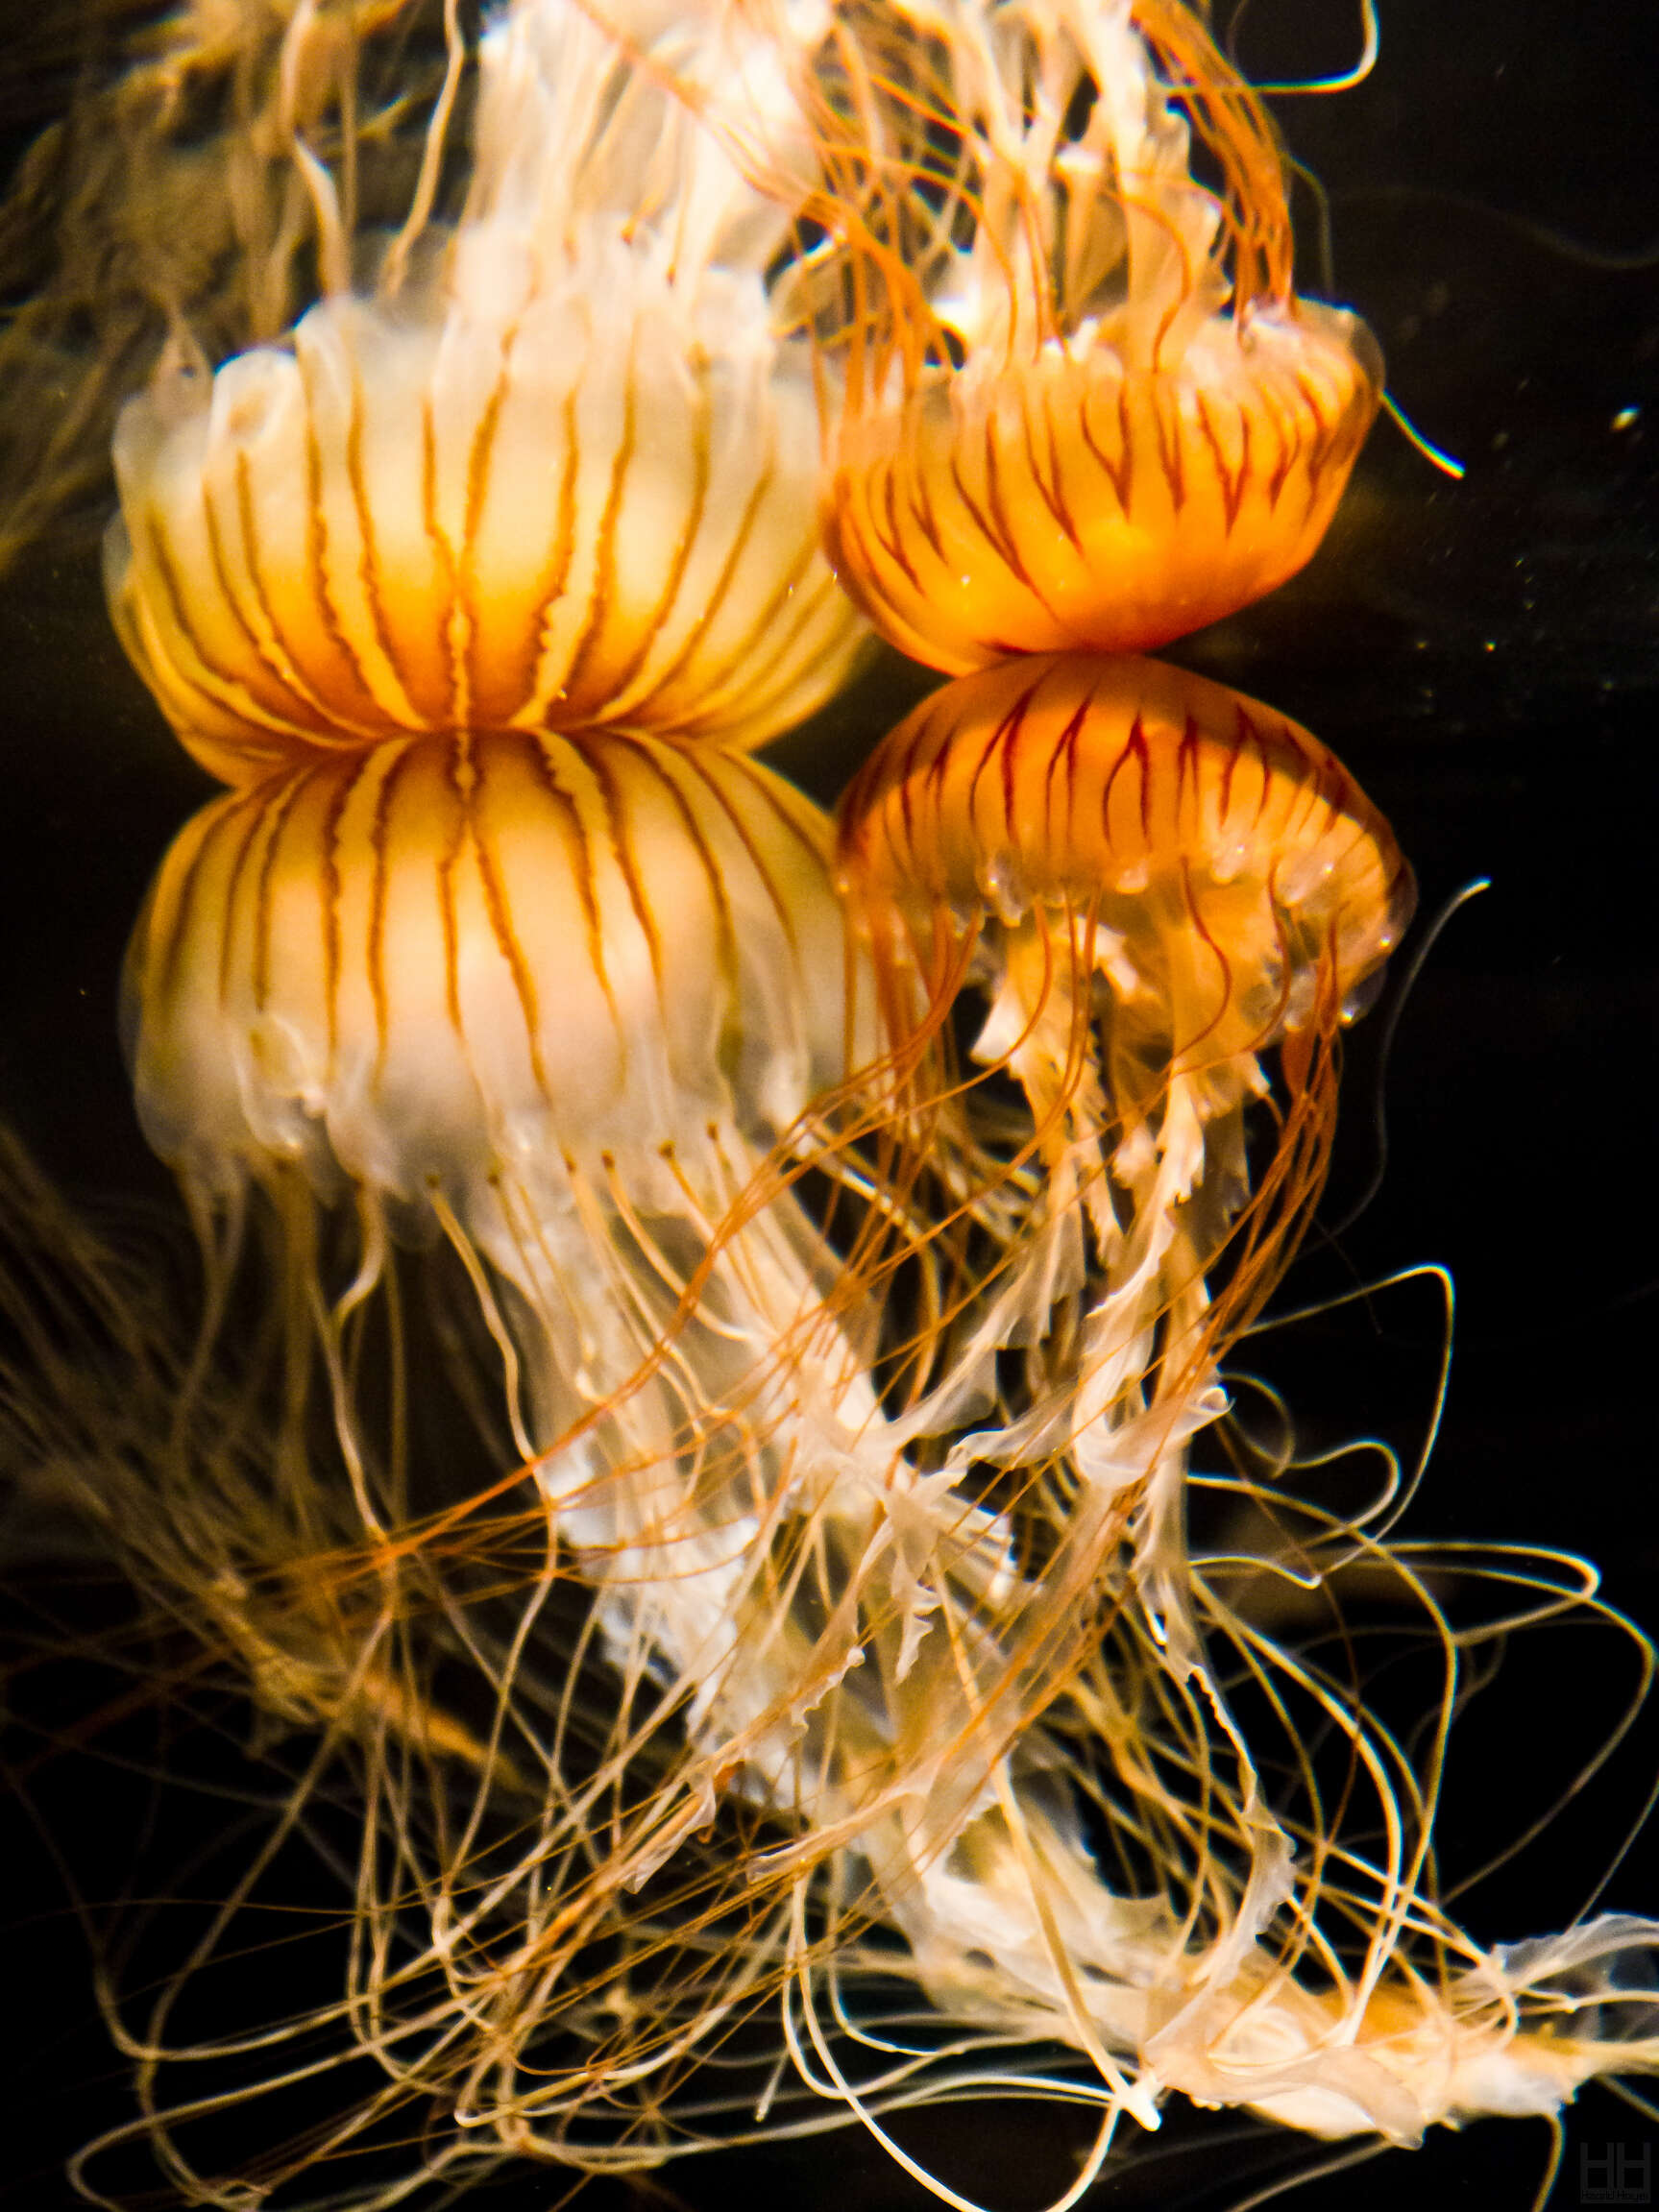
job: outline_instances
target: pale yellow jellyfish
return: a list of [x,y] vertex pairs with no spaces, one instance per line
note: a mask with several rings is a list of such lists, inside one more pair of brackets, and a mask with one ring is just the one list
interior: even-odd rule
[[1177,0],[1069,0],[1060,7],[945,3],[844,8],[817,72],[824,182],[816,209],[842,253],[823,253],[807,306],[839,368],[825,506],[827,540],[838,572],[882,632],[912,656],[954,673],[1021,651],[1141,651],[1214,620],[1272,589],[1304,564],[1322,538],[1381,397],[1381,361],[1358,318],[1295,295],[1284,158],[1260,100],[1212,44],[1202,13]]
[[[122,638],[185,745],[250,797],[207,815],[176,849],[134,957],[134,1059],[140,1113],[203,1206],[235,1209],[249,1179],[287,1177],[296,1275],[315,1241],[305,1209],[355,1189],[364,1224],[359,1300],[379,1278],[390,1228],[451,1233],[509,1368],[509,1429],[524,1459],[575,1425],[563,1481],[631,1465],[700,1493],[704,1417],[734,1440],[767,1418],[727,1403],[760,1312],[786,1336],[829,1262],[768,1161],[795,1116],[841,1065],[848,1031],[842,945],[817,816],[734,753],[810,711],[844,675],[861,629],[817,548],[817,421],[811,349],[773,316],[768,279],[789,218],[751,187],[688,94],[780,144],[800,134],[784,50],[733,11],[641,12],[600,23],[573,6],[522,4],[479,41],[469,188],[450,234],[429,222],[465,54],[455,20],[408,213],[393,234],[354,236],[337,177],[307,138],[297,94],[326,27],[310,6],[287,20],[278,71],[293,165],[309,202],[325,295],[284,341],[238,354],[207,378],[175,349],[122,416],[115,441],[122,513],[108,541],[109,592]],[[680,1562],[702,1543],[727,1577],[742,1541],[684,1530]],[[730,1636],[720,1598],[699,1583],[686,1600],[711,1637]],[[760,1178],[741,1260],[720,1225]],[[638,1373],[624,1436],[598,1418]],[[697,1349],[662,1344],[691,1315]],[[624,1542],[596,1507],[594,1543]],[[664,741],[709,738],[706,762]],[[636,1497],[643,1527],[673,1515]]]
[[[124,643],[182,740],[215,773],[241,783],[282,762],[421,730],[622,727],[752,745],[812,712],[845,675],[861,628],[817,548],[818,450],[811,348],[778,327],[767,287],[790,217],[746,184],[718,134],[689,111],[687,87],[786,141],[793,117],[783,56],[730,12],[651,16],[602,28],[574,8],[518,7],[481,41],[471,185],[451,236],[430,235],[425,184],[402,232],[381,239],[366,284],[352,281],[366,243],[349,235],[334,179],[296,131],[294,156],[313,197],[326,295],[281,342],[237,354],[209,377],[178,348],[121,417],[114,445],[123,517],[108,543],[109,597]],[[442,158],[449,110],[441,102],[430,124],[432,163]],[[287,35],[300,67],[306,9]]]
[[[859,1037],[823,818],[739,751],[806,713],[842,680],[862,630],[817,549],[817,424],[811,348],[773,317],[768,277],[787,222],[687,104],[688,85],[765,135],[793,129],[785,58],[732,12],[638,14],[619,26],[530,0],[481,39],[471,186],[451,236],[428,222],[454,86],[439,91],[407,221],[382,239],[354,235],[338,181],[288,106],[289,153],[311,207],[325,296],[288,337],[204,373],[176,348],[120,421],[108,580],[121,636],[185,745],[238,790],[177,842],[133,947],[128,1019],[140,1115],[194,1201],[222,1299],[256,1184],[275,1201],[284,1347],[264,1502],[210,1490],[154,1535],[129,1516],[131,1548],[203,1635],[240,1655],[257,1702],[378,1747],[470,1764],[480,1779],[472,1821],[405,1805],[400,1835],[427,1909],[412,1969],[368,1938],[340,2013],[403,2095],[400,1991],[454,2010],[450,2054],[412,2067],[514,2139],[544,2107],[552,2136],[591,2103],[638,2107],[591,2156],[639,2159],[657,2076],[720,2029],[744,1972],[717,1948],[680,2023],[610,2069],[580,2048],[571,2075],[526,2102],[509,2054],[596,1996],[568,1959],[649,1922],[619,1903],[690,1848],[722,1795],[793,1804],[800,1714],[850,1661],[850,1620],[799,1631],[775,1553],[849,1466],[861,1527],[878,1514],[860,1431],[880,1419],[856,1349],[825,1303],[837,1252],[793,1191],[792,1130]],[[460,1260],[505,1446],[491,1476],[411,1494],[398,1376],[397,1240],[442,1237]],[[579,1787],[566,1763],[570,1644],[614,1663],[617,1711]],[[514,1629],[475,1619],[497,1555],[541,1559]],[[550,1585],[579,1573],[599,1597],[549,1664],[536,1624]],[[365,1843],[364,1926],[396,1927],[409,1901]],[[470,1661],[486,1716],[456,1714],[432,1691],[432,1670]],[[305,72],[320,16],[302,6],[282,36],[281,83]],[[475,1872],[534,1788],[540,1807],[501,1875]],[[363,1834],[400,1784],[371,1764]],[[500,2094],[465,2087],[501,2051]],[[331,1417],[320,1440],[307,1411],[319,1386]],[[504,1916],[508,1956],[482,1945]],[[389,1438],[365,1408],[391,1399]]]

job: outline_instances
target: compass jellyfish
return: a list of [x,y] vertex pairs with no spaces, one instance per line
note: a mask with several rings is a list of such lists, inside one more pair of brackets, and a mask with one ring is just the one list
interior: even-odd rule
[[[844,794],[838,859],[850,913],[868,950],[888,1059],[878,1064],[896,1161],[944,1160],[955,1210],[943,1212],[937,1267],[997,1342],[1041,1346],[1080,1292],[1086,1307],[1061,1429],[1047,1396],[989,1451],[1064,1442],[1084,1481],[1135,1498],[1155,1465],[1169,1476],[1146,1543],[1173,1568],[1183,1452],[1146,1456],[1148,1412],[1184,1445],[1223,1350],[1276,1285],[1321,1189],[1333,1127],[1340,1028],[1364,1005],[1413,908],[1413,879],[1385,822],[1327,748],[1281,715],[1198,676],[1142,659],[1034,656],[957,680],[920,705],[877,750]],[[984,1211],[1015,1201],[1022,1218],[990,1265],[969,1259]],[[1250,1110],[1278,1126],[1269,1144],[1249,1141]]]

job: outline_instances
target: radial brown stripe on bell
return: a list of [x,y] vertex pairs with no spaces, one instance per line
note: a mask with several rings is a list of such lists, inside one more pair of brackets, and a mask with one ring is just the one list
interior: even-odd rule
[[[737,792],[745,795],[764,817],[765,834],[751,833],[748,842],[757,871],[761,873],[790,942],[799,943],[797,918],[783,887],[794,871],[803,869],[815,878],[825,864],[829,850],[827,822],[815,806],[791,784],[742,754],[733,763],[735,773],[720,786],[721,804],[731,813]],[[710,773],[698,751],[687,755],[689,765],[707,780]]]
[[[269,1004],[273,962],[274,887],[278,881],[278,865],[290,821],[294,819],[303,800],[316,789],[320,769],[307,767],[273,786],[266,802],[264,844],[257,868],[252,876],[252,928],[255,941],[251,987],[254,1009],[262,1015]],[[302,814],[297,824],[302,839],[306,826]],[[291,876],[296,872],[292,864],[283,872]],[[298,865],[304,870],[305,855]]]
[[[168,867],[152,887],[129,948],[123,988],[126,1003],[140,990],[146,1002],[169,1009],[176,1002],[185,971],[198,877],[212,864],[211,810],[196,816],[177,837]],[[243,797],[221,803],[241,814],[244,845],[257,828],[257,808]],[[218,984],[222,999],[224,985],[222,973]]]
[[1213,466],[1220,493],[1226,533],[1231,533],[1238,518],[1251,470],[1250,417],[1241,407],[1234,412],[1240,449],[1236,465],[1230,469],[1222,438],[1211,406],[1201,392],[1195,401],[1201,428]]
[[[763,730],[790,724],[826,652],[839,653],[845,627],[849,602],[813,550],[802,545],[794,582],[781,599],[788,607],[774,619],[766,645],[755,653],[753,668],[755,696],[728,742],[746,748],[761,742]],[[742,701],[734,684],[726,693],[728,705],[700,715],[695,728],[713,736]]]
[[617,771],[625,756],[600,740],[572,739],[601,797],[604,836],[622,883],[647,956],[652,982],[660,1002],[664,977],[663,940],[653,904],[634,849],[634,827],[630,814],[628,785],[635,780]]
[[[523,602],[519,606],[504,597],[498,575],[481,575],[477,545],[470,550],[478,610],[472,640],[471,678],[476,710],[482,725],[507,726],[531,718],[549,627],[565,595],[576,550],[576,506],[580,455],[576,423],[577,390],[573,386],[559,397],[549,415],[558,427],[547,473],[552,492],[552,511],[541,532],[526,532],[522,540],[527,552],[541,541],[536,559],[526,564]],[[479,513],[480,533],[487,523],[491,482]]]
[[[1060,448],[1054,432],[1047,395],[1040,395],[1036,408],[1022,406],[1018,411],[1023,465],[1044,508],[1074,547],[1082,544],[1065,498]],[[1046,449],[1047,475],[1038,454],[1033,421],[1034,412],[1041,422]]]
[[666,565],[656,581],[654,605],[646,598],[617,626],[619,634],[612,648],[612,665],[590,675],[588,690],[631,717],[636,712],[640,676],[661,639],[671,638],[671,620],[677,614],[688,565],[706,522],[712,467],[711,408],[705,370],[692,378],[688,443],[692,460],[692,474],[682,525],[669,547]]
[[[681,781],[682,777],[699,777],[701,791],[720,805],[727,819],[736,824],[736,817],[723,802],[719,782],[698,769],[695,753],[689,750],[678,756],[638,748],[639,765],[655,778],[679,820],[689,850],[695,855],[705,881],[716,924],[717,965],[723,986],[729,991],[735,987],[738,967],[735,925],[720,864],[703,823]],[[780,910],[780,917],[788,928],[787,913]],[[752,860],[753,846],[746,846]]]
[[[373,1007],[373,1066],[377,1074],[383,1064],[390,1034],[391,1013],[386,966],[387,906],[393,805],[398,782],[418,750],[411,744],[401,747],[388,759],[382,749],[375,757],[376,779],[371,813],[361,831],[367,853],[368,899],[363,945],[363,972]],[[365,869],[360,859],[352,872],[359,881]]]
[[[860,525],[873,543],[881,558],[896,567],[914,587],[920,582],[905,551],[909,523],[913,519],[929,544],[935,543],[925,501],[910,494],[912,480],[901,454],[884,463],[872,475],[872,484],[862,492]],[[909,510],[901,521],[901,504]]]
[[[216,899],[223,915],[218,928],[217,1004],[221,1009],[229,1006],[235,969],[234,955],[239,932],[245,931],[249,901],[244,887],[256,882],[275,824],[269,801],[269,787],[261,784],[249,793],[244,807],[221,810],[210,839],[204,839],[204,847],[213,846],[216,867],[228,863],[228,874],[221,887],[216,876],[191,880],[191,924],[202,927],[201,916],[211,916]],[[231,829],[232,821],[239,823],[239,836]]]
[[578,899],[583,926],[583,943],[590,968],[610,1011],[613,1026],[618,1022],[617,1005],[607,971],[603,928],[595,887],[592,857],[575,800],[560,776],[557,759],[571,750],[565,741],[547,738],[535,740],[528,752],[559,838],[572,885]]
[[846,636],[847,610],[833,577],[822,565],[815,533],[799,535],[781,572],[768,576],[765,593],[743,630],[707,656],[702,681],[681,710],[686,735],[706,735],[743,747],[760,742],[766,731],[785,726],[795,717],[791,702],[804,695],[826,653],[838,654]]
[[360,769],[351,780],[336,779],[329,792],[322,828],[322,862],[326,982],[329,1067],[332,1071],[338,1035],[342,947],[340,903],[344,888],[339,863],[340,825],[344,811],[360,776]]
[[282,678],[301,703],[287,712],[297,727],[324,743],[370,741],[388,727],[387,707],[365,680],[361,660],[331,596],[329,529],[325,511],[335,465],[332,425],[318,418],[319,388],[304,349],[291,358],[248,356],[230,390],[231,399],[210,412],[203,479],[227,584],[256,650]]
[[[457,600],[456,634],[459,645],[456,698],[462,709],[456,717],[485,728],[503,717],[480,698],[480,679],[492,613],[479,587],[476,550],[498,446],[498,438],[508,389],[508,369],[504,358],[492,383],[467,450],[464,513],[454,584]],[[503,355],[510,355],[516,333],[509,330],[503,341]]]
[[[245,650],[236,658],[234,681],[278,730],[299,725],[326,740],[331,728],[329,718],[315,699],[298,688],[292,669],[256,631],[233,586],[224,532],[215,501],[205,489],[202,501],[203,519],[213,579]],[[170,582],[170,596],[176,620],[185,628],[176,571]],[[223,682],[227,670],[214,670]]]
[[[666,662],[638,683],[628,702],[628,714],[648,728],[654,723],[658,701],[675,697],[716,626],[722,618],[774,481],[776,464],[769,425],[757,466],[714,579]],[[719,716],[718,690],[739,671],[742,651],[724,654],[711,671],[707,710]]]
[[551,1095],[543,1051],[545,1014],[539,980],[516,920],[511,849],[508,840],[525,757],[523,747],[506,754],[492,744],[477,747],[476,773],[468,797],[468,828],[476,859],[490,929],[517,993],[525,1033],[533,1080],[542,1096]]
[[210,587],[203,592],[185,554],[173,547],[168,517],[154,512],[134,515],[132,537],[112,531],[109,561],[111,617],[129,657],[204,766],[234,782],[255,779],[291,755],[298,728],[327,737],[327,719],[283,678],[228,587],[221,589],[222,571],[214,537],[207,534],[205,563]]
[[559,679],[556,720],[560,727],[577,726],[595,717],[595,701],[601,707],[608,696],[600,659],[601,640],[622,612],[618,564],[618,537],[638,432],[638,399],[631,357],[622,377],[622,419],[618,439],[610,460],[605,493],[597,523],[592,574],[582,624],[571,647]]
[[249,544],[251,562],[261,578],[273,629],[295,666],[305,670],[308,687],[339,726],[355,734],[383,732],[389,710],[368,678],[361,643],[354,636],[352,620],[337,601],[331,569],[342,567],[341,550],[331,545],[329,510],[339,471],[318,414],[318,399],[305,353],[296,355],[305,405],[304,434],[306,493],[304,571],[294,560],[292,547],[280,547],[272,560],[258,559],[259,509],[249,499],[245,465],[241,476],[243,528]]
[[[1109,451],[1107,439],[1091,419],[1097,405],[1106,408],[1108,394],[1095,395],[1085,377],[1079,396],[1078,424],[1085,446],[1110,484],[1121,512],[1127,515],[1131,509],[1134,450],[1128,384],[1120,379],[1110,402],[1116,435],[1115,452]],[[1063,399],[1057,396],[1053,410],[1058,414]]]
[[[1148,379],[1140,400],[1152,427],[1159,464],[1168,492],[1173,521],[1178,521],[1186,502],[1186,473],[1183,426],[1178,412],[1181,395],[1163,390],[1157,379]],[[1202,411],[1204,396],[1200,390],[1192,395],[1192,405]]]
[[355,567],[370,632],[397,690],[398,722],[405,727],[418,719],[408,690],[407,674],[400,657],[398,630],[388,616],[388,591],[377,549],[373,513],[367,494],[364,471],[364,401],[359,379],[354,368],[349,386],[349,412],[344,445],[345,493],[355,526],[358,551]]
[[449,834],[437,857],[438,905],[443,931],[446,1012],[458,1037],[465,1034],[460,1000],[459,924],[456,910],[456,870],[471,845],[471,800],[474,779],[470,761],[466,757],[462,732],[444,740],[431,742],[427,756],[434,761],[454,804]]
[[1140,870],[1152,841],[1152,794],[1146,732],[1138,710],[1134,711],[1105,777],[1099,799],[1100,840],[1103,851],[1133,878]]
[[1271,465],[1264,468],[1258,458],[1256,474],[1269,513],[1275,513],[1288,486],[1305,480],[1300,466],[1306,442],[1303,418],[1292,395],[1271,387],[1264,387],[1258,420],[1271,426],[1276,445]]

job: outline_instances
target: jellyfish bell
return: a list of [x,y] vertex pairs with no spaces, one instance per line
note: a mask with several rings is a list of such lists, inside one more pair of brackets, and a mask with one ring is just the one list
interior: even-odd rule
[[[780,57],[731,10],[601,22],[572,4],[513,7],[480,39],[472,187],[441,254],[418,191],[404,230],[379,247],[376,281],[357,291],[332,178],[297,137],[332,281],[286,339],[235,355],[210,377],[176,347],[119,420],[114,453],[122,511],[107,544],[108,596],[128,651],[185,745],[226,781],[253,781],[285,761],[401,734],[471,728],[573,729],[605,724],[752,745],[809,714],[841,682],[859,644],[861,626],[816,547],[818,450],[811,348],[776,326],[766,280],[790,218],[744,182],[714,128],[686,104],[727,102],[766,139],[794,131]],[[436,162],[449,120],[441,102],[430,124]]]
[[[834,428],[824,526],[833,563],[878,628],[908,654],[953,674],[1023,651],[1142,652],[1237,610],[1300,570],[1320,543],[1380,400],[1383,375],[1376,343],[1356,316],[1295,295],[1283,156],[1260,102],[1215,48],[1200,14],[1176,0],[1080,0],[1062,7],[871,9],[852,16],[843,67],[826,74],[832,157],[825,201],[856,270],[835,344],[846,362],[846,395]],[[1215,195],[1192,176],[1195,137],[1221,180]]]

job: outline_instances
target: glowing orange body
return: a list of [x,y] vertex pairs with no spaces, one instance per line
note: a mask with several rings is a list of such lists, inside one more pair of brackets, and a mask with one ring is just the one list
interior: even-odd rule
[[1380,399],[1380,367],[1361,324],[1330,310],[1304,308],[1295,322],[1256,325],[1249,349],[1228,343],[1176,376],[1129,372],[1107,351],[1080,361],[1055,348],[1029,368],[966,390],[961,381],[933,385],[894,412],[849,420],[839,444],[826,528],[832,562],[876,625],[910,655],[957,673],[1021,651],[1144,651],[1223,617],[1279,585],[1305,564],[1323,537]]
[[1332,1008],[1385,958],[1411,913],[1412,876],[1385,822],[1326,746],[1275,711],[1186,671],[1141,660],[1031,657],[966,678],[930,697],[887,740],[850,787],[842,810],[841,862],[856,901],[867,911],[889,905],[915,920],[977,909],[1009,918],[1029,908],[1091,907],[1131,936],[1166,927],[1158,910],[1186,918],[1233,997],[1315,952]]
[[[1413,880],[1385,823],[1325,747],[1272,710],[1188,673],[1141,660],[1039,656],[964,676],[922,704],[870,759],[842,800],[838,857],[852,916],[866,934],[912,1145],[923,1153],[940,1142],[939,1104],[964,1096],[943,1022],[960,992],[982,989],[989,1003],[971,1057],[1011,1076],[1025,1094],[1043,1189],[1015,1236],[1031,1258],[1032,1337],[1047,1334],[1050,1274],[1041,1252],[1050,1218],[1086,1217],[1103,1281],[1075,1403],[1073,1448],[1083,1468],[1100,1448],[1113,1483],[1141,1478],[1110,1439],[1134,1415],[1161,1325],[1163,1371],[1153,1397],[1191,1419],[1214,1361],[1281,1276],[1323,1183],[1335,1113],[1334,1034],[1410,916]],[[1278,1141],[1249,1191],[1244,1112],[1271,1092],[1262,1056],[1276,1049],[1283,1089]],[[1213,1306],[1207,1278],[1235,1230],[1245,1246]],[[974,1178],[993,1189],[1004,1175],[995,1154]]]

